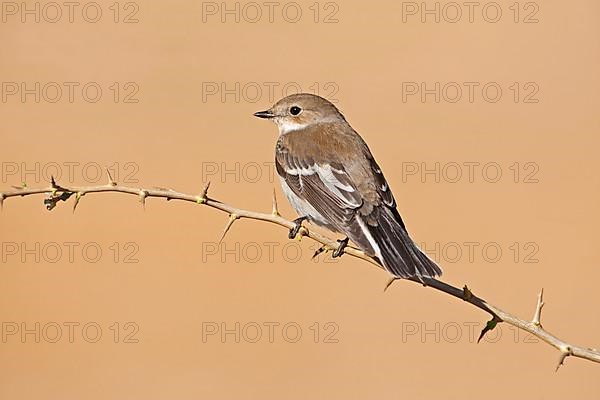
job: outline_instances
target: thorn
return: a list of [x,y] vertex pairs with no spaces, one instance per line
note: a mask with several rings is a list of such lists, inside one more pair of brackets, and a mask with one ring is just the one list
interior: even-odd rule
[[79,204],[80,199],[82,196],[81,192],[77,192],[76,195],[73,206],[73,208],[72,212],[74,213],[78,204]]
[[478,344],[487,332],[492,330],[496,327],[498,322],[502,322],[495,317],[495,315],[491,320],[487,322],[485,327],[483,328],[477,341]]
[[[57,193],[55,192],[57,191],[61,191],[66,192],[66,189],[57,184],[54,178],[54,176],[51,176],[51,185],[53,189],[53,194]],[[23,183],[23,188],[27,187],[26,186],[26,184],[24,181]]]
[[572,351],[570,347],[568,346],[564,347],[566,348],[561,349],[561,354],[555,371],[556,373],[563,364],[564,366],[564,362],[567,357],[572,355]]
[[541,312],[543,307],[545,303],[543,301],[543,287],[538,295],[538,297],[536,307],[536,308],[532,322],[535,325],[541,327]]
[[139,193],[139,200],[142,204],[144,211],[145,209],[146,199],[148,195],[148,192],[145,190],[141,189]]
[[472,291],[469,289],[467,285],[464,285],[463,290],[463,300],[465,301],[469,301],[472,299],[473,295]]
[[109,169],[107,167],[106,169],[108,180],[108,186],[116,186],[117,184],[113,179]]
[[228,221],[226,225],[219,241],[219,244],[222,244],[221,243],[225,237],[225,236],[233,224],[239,217],[237,214],[230,214]]
[[210,186],[210,182],[209,180],[203,188],[201,193],[198,197],[196,202],[199,204],[205,204],[207,200],[207,196],[208,190]]
[[[276,196],[276,192],[275,188],[273,188],[273,192],[272,207],[272,215],[279,216],[280,216],[278,209],[278,205]],[[314,259],[314,256],[313,257]]]
[[201,191],[201,196],[202,198],[206,198],[208,191],[208,190],[210,187],[211,182],[209,180],[203,188],[202,193]]
[[321,247],[316,250],[311,258],[312,259],[314,259],[319,255],[324,252],[327,252],[328,250],[327,246],[326,245],[322,245]]
[[390,278],[386,284],[383,290],[383,292],[386,292],[389,287],[397,280],[401,278],[394,277],[394,276]]

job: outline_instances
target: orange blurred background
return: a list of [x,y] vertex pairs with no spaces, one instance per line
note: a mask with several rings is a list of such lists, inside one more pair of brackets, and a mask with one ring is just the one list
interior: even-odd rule
[[[446,282],[468,287],[494,304],[524,318],[532,317],[539,288],[546,289],[543,325],[558,336],[579,345],[599,347],[598,246],[599,92],[600,30],[598,1],[476,4],[473,9],[444,2],[259,2],[80,2],[70,7],[42,2],[3,2],[0,38],[2,191],[25,182],[31,187],[45,186],[51,174],[63,185],[105,184],[104,166],[122,184],[137,187],[165,187],[196,194],[209,179],[213,198],[250,210],[270,211],[272,189],[276,188],[284,216],[296,217],[282,196],[272,167],[277,128],[251,114],[300,89],[333,99],[356,130],[364,137],[386,174],[411,234],[444,267]],[[465,303],[408,282],[398,282],[383,294],[387,274],[350,256],[334,261],[323,255],[311,262],[315,243],[290,241],[284,228],[248,220],[237,221],[220,247],[217,243],[227,218],[224,213],[182,202],[148,199],[145,211],[133,195],[86,195],[72,214],[72,199],[48,213],[40,196],[6,199],[0,219],[1,264],[0,277],[0,398],[241,398],[505,398],[513,396],[550,399],[600,397],[599,365],[571,357],[556,374],[557,351],[503,324],[479,345],[475,340],[488,316]]]

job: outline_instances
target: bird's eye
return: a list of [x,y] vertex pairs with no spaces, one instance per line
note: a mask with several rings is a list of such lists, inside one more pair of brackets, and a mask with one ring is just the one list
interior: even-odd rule
[[297,115],[302,111],[300,107],[296,106],[292,106],[290,109],[290,113],[295,116]]

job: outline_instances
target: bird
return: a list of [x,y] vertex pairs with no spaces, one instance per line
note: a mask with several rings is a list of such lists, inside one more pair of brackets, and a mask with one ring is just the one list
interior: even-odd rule
[[316,225],[345,236],[333,252],[332,257],[340,257],[350,241],[366,254],[374,258],[395,279],[413,279],[434,278],[442,274],[441,268],[419,248],[409,235],[406,227],[397,209],[397,205],[388,183],[365,141],[352,127],[335,105],[323,97],[308,93],[299,93],[284,97],[267,110],[254,113],[255,117],[271,120],[278,126],[279,134],[275,148],[275,166],[285,196],[299,216],[289,234],[290,238],[295,237],[305,220]]

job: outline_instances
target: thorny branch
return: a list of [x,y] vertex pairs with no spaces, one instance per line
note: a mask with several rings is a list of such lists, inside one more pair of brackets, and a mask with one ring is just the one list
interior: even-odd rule
[[[223,239],[235,221],[243,218],[269,222],[290,229],[294,227],[295,223],[280,216],[274,191],[271,213],[262,213],[239,209],[227,204],[211,198],[207,194],[210,184],[206,185],[198,195],[187,194],[164,188],[137,188],[118,185],[107,170],[108,178],[108,184],[99,186],[74,186],[66,187],[60,186],[52,179],[50,187],[41,188],[15,187],[14,191],[0,192],[0,209],[7,198],[41,194],[45,194],[44,203],[48,210],[52,210],[60,201],[66,201],[74,194],[73,213],[83,196],[91,193],[113,192],[137,195],[144,208],[147,197],[165,198],[169,200],[182,200],[208,206],[227,213],[229,217],[221,237]],[[503,322],[529,333],[551,345],[560,351],[560,355],[556,369],[557,371],[568,356],[576,357],[600,363],[600,353],[597,349],[581,347],[570,344],[553,335],[543,328],[541,322],[541,310],[544,305],[543,298],[543,289],[539,293],[533,319],[530,321],[521,319],[489,303],[485,300],[475,295],[466,285],[461,289],[432,278],[422,278],[423,282],[414,277],[411,281],[430,287],[467,302],[491,315],[491,319],[482,330],[479,340],[489,331],[495,328],[498,323]],[[314,254],[336,249],[338,245],[336,241],[306,228],[302,226],[297,235],[308,237],[324,246]],[[376,260],[356,248],[348,246],[344,252],[381,268]],[[386,289],[394,282],[393,278],[387,283]]]

